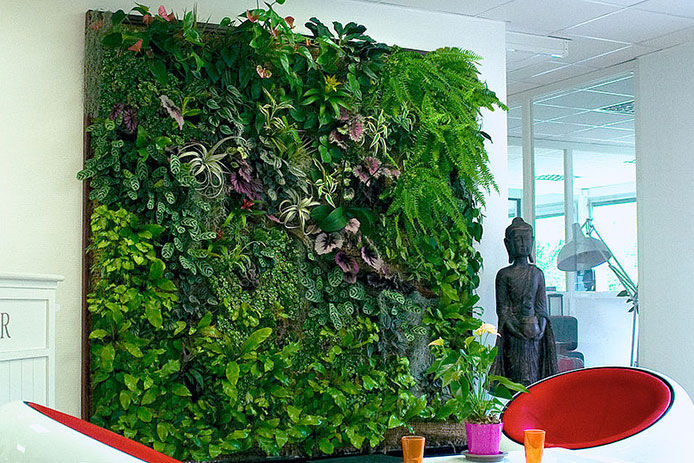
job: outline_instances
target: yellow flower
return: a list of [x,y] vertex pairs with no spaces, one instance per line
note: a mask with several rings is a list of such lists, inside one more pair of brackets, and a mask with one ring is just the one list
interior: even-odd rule
[[325,92],[328,93],[333,92],[337,90],[337,87],[341,85],[341,81],[340,83],[335,76],[331,75],[326,77],[325,78]]
[[473,331],[473,334],[477,336],[481,336],[486,333],[491,334],[496,336],[500,336],[498,332],[496,327],[494,325],[487,323],[483,323],[480,327]]

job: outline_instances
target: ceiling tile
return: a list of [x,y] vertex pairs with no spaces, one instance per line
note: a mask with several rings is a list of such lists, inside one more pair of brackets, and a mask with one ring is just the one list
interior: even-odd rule
[[618,10],[618,7],[609,5],[592,3],[585,0],[552,0],[550,7],[547,0],[516,0],[489,10],[479,15],[480,17],[507,22],[507,30],[544,35],[587,21]]
[[606,138],[608,139],[600,138],[584,137],[579,133],[575,134],[567,135],[563,140],[576,143],[581,143],[598,144],[609,145],[626,146],[626,143],[620,142],[614,139]]
[[643,1],[645,0],[587,0],[593,3],[606,4],[610,5],[614,5],[622,7],[625,7],[637,4],[638,3]]
[[398,5],[407,7],[467,15],[474,16],[485,11],[508,2],[509,0],[382,0],[371,0],[380,3]]
[[536,64],[553,61],[552,57],[546,55],[507,50],[506,57],[507,55],[507,72],[510,71],[518,70],[525,67]]
[[689,41],[694,41],[694,26],[689,28],[680,30],[672,33],[666,34],[656,38],[640,42],[640,45],[648,46],[659,50],[671,47]]
[[619,137],[614,139],[615,141],[625,143],[632,145],[636,144],[635,143],[635,134],[633,134],[623,137]]
[[568,64],[572,64],[607,53],[615,51],[628,45],[627,43],[607,40],[596,39],[572,35],[567,35],[566,38],[570,40],[568,43],[568,53],[566,57],[562,58],[554,58],[553,60],[557,62],[562,62]]
[[694,26],[694,19],[670,16],[663,14],[628,8],[616,12],[582,24],[567,28],[563,32],[576,35],[633,43],[647,40],[688,27]]
[[584,130],[588,128],[587,126],[583,125],[564,123],[550,122],[540,122],[534,124],[534,133],[536,136],[551,135],[553,136],[558,135],[566,135],[575,132]]
[[694,18],[694,3],[690,0],[647,0],[635,6],[636,9],[644,10],[654,12],[665,13],[670,15]]
[[595,68],[593,68],[581,65],[570,65],[562,67],[533,76],[532,80],[540,84],[545,85],[567,79],[586,74],[595,70]]
[[508,96],[519,93],[538,87],[540,84],[535,83],[531,82],[513,81],[507,81],[507,92]]
[[656,51],[656,49],[639,45],[629,45],[621,49],[579,62],[581,64],[596,68],[603,68],[629,61],[637,57]]
[[628,74],[630,75],[620,77],[606,82],[604,82],[587,87],[587,89],[600,92],[617,94],[630,96],[634,96],[634,83],[633,74]]
[[612,128],[597,127],[599,128],[592,128],[584,130],[578,131],[574,135],[587,138],[598,140],[610,140],[628,137],[632,134],[627,130],[612,129]]
[[521,63],[538,55],[536,53],[527,51],[516,50],[508,49],[507,47],[506,54],[506,61],[507,65]]
[[541,100],[543,104],[550,105],[589,110],[599,109],[603,107],[625,102],[633,100],[631,97],[601,93],[585,90],[579,90],[563,95]]
[[[595,111],[588,111],[552,120],[555,122],[563,122],[586,125],[599,126],[610,124],[622,123],[626,122],[633,121],[633,115],[627,115]],[[611,125],[611,127],[622,128],[629,128],[615,125]]]
[[554,106],[537,103],[533,105],[533,116],[535,120],[544,121],[555,119],[560,117],[564,117],[576,114],[582,112],[582,110],[561,106]]
[[633,117],[629,120],[613,124],[610,124],[609,127],[622,129],[634,131],[635,129],[635,125]]
[[509,80],[523,81],[539,74],[566,66],[565,64],[557,63],[550,61],[545,61],[523,67],[519,69],[508,71],[507,76]]

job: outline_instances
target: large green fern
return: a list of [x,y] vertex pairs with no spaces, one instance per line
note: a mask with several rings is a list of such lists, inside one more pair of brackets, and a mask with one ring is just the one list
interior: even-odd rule
[[506,108],[479,78],[476,65],[479,57],[470,52],[452,48],[444,48],[423,55],[415,52],[398,49],[388,59],[382,73],[380,89],[380,105],[389,117],[400,117],[404,110],[415,116],[416,122],[413,135],[416,140],[411,149],[401,150],[401,163],[424,165],[438,171],[440,178],[447,178],[452,172],[459,176],[475,199],[483,203],[485,193],[496,186],[488,166],[489,161],[484,146],[485,137],[480,126],[479,116],[482,108],[493,109],[497,107]]
[[[481,130],[480,115],[482,109],[506,108],[478,77],[477,62],[480,58],[473,53],[455,48],[444,48],[425,54],[395,48],[386,61],[378,88],[372,95],[374,105],[382,108],[394,132],[388,139],[395,145],[391,151],[393,159],[403,171],[394,191],[385,195],[393,199],[388,212],[389,225],[396,228],[402,256],[411,264],[419,262],[423,267],[438,259],[431,255],[433,248],[442,253],[446,246],[463,241],[472,242],[475,236],[468,231],[474,221],[463,213],[466,203],[484,204],[485,194],[496,188],[484,144],[487,135]],[[424,249],[417,245],[423,236],[435,246]],[[398,123],[404,119],[412,124]]]

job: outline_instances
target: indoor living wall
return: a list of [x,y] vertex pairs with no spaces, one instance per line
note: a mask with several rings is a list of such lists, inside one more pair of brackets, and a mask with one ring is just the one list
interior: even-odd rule
[[469,330],[481,324],[474,316],[481,258],[474,245],[481,239],[483,194],[495,187],[484,148],[485,133],[480,130],[480,109],[504,107],[479,78],[475,54],[450,47],[423,54],[375,42],[357,23],[325,25],[314,17],[306,25],[311,35],[296,34],[292,17],[281,17],[269,6],[214,25],[197,23],[194,10],[181,15],[137,5],[138,17],[117,13],[90,13],[87,26],[86,103],[90,142],[88,159],[78,177],[89,182],[92,215],[89,252],[93,263],[88,301],[91,322],[91,420],[178,458],[204,460],[224,454],[310,455],[369,450],[378,446],[387,430],[417,420],[463,419],[427,370],[431,363],[428,342],[443,337],[448,349],[460,348]]

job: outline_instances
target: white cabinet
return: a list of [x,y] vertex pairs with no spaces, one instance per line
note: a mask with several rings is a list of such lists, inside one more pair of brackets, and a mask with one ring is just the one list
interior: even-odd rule
[[56,286],[64,277],[55,275],[8,274],[0,272],[0,405],[10,401],[21,400],[31,401],[53,407],[55,399],[55,316],[57,308],[55,300]]

